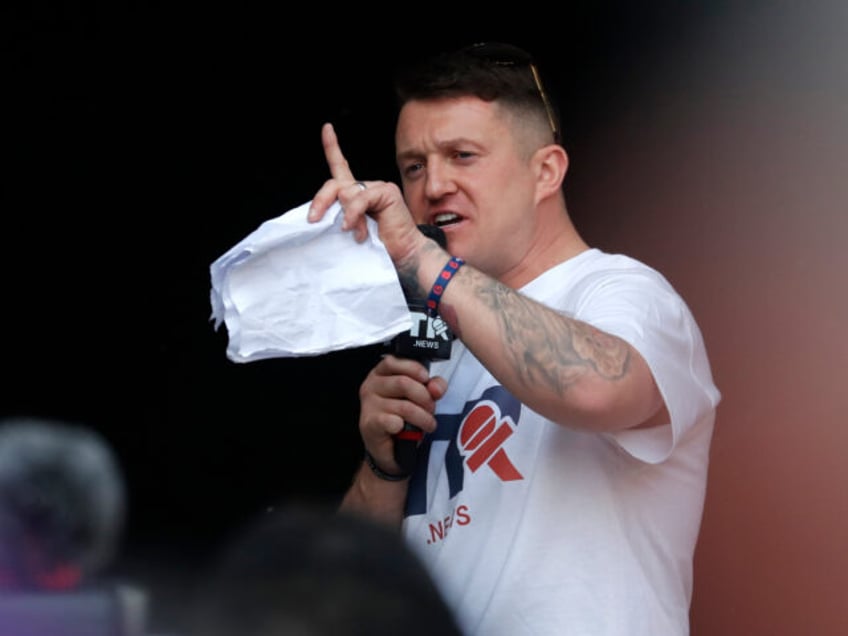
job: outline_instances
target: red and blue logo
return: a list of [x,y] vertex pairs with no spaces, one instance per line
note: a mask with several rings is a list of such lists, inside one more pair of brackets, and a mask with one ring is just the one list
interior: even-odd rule
[[427,494],[426,490],[430,451],[434,442],[447,441],[448,447],[445,456],[445,462],[451,499],[462,490],[464,482],[463,463],[472,474],[485,470],[491,471],[496,477],[505,482],[524,479],[522,475],[512,462],[503,446],[506,441],[515,433],[521,412],[521,403],[501,386],[495,386],[488,389],[477,399],[467,402],[461,413],[451,414],[441,413],[437,415],[438,429],[431,435],[425,435],[419,448],[418,463],[425,469],[417,471],[410,482],[406,507],[406,516],[422,514],[426,511]]

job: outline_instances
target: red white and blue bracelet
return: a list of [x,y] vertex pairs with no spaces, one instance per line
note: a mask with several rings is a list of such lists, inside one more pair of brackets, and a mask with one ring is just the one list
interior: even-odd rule
[[436,316],[438,312],[438,308],[443,294],[447,286],[464,262],[462,258],[452,256],[443,268],[437,277],[428,295],[426,302],[427,310],[430,316]]

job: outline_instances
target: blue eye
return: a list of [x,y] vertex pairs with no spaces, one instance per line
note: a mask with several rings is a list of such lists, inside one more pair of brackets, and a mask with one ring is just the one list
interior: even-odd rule
[[412,175],[417,172],[420,172],[423,168],[423,163],[418,162],[418,163],[409,164],[409,165],[405,167],[403,171],[405,175]]

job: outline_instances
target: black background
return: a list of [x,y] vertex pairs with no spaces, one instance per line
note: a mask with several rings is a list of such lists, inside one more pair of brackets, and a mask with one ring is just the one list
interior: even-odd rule
[[[236,364],[226,360],[227,329],[214,330],[209,320],[209,264],[264,221],[308,200],[327,177],[320,141],[320,124],[332,120],[355,173],[362,178],[395,178],[390,77],[395,64],[438,49],[483,40],[509,40],[534,52],[562,106],[566,145],[573,157],[591,149],[593,135],[614,108],[622,108],[643,71],[665,59],[691,26],[721,10],[721,3],[580,3],[548,9],[538,6],[475,9],[476,16],[459,19],[454,9],[419,6],[377,7],[262,9],[141,3],[32,3],[3,9],[3,153],[6,157],[3,193],[2,385],[0,415],[36,415],[86,423],[105,433],[122,459],[130,491],[129,552],[175,548],[181,554],[204,551],[248,515],[287,496],[335,499],[343,492],[362,453],[357,430],[357,388],[376,355],[374,348],[333,353],[327,356]],[[578,227],[591,208],[580,200],[593,177],[575,163],[567,186]]]

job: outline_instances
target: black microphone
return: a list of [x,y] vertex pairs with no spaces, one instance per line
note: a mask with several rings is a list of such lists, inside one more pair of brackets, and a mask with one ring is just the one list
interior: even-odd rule
[[[428,315],[426,304],[426,299],[413,297],[404,289],[412,320],[412,325],[409,332],[399,334],[389,342],[390,352],[399,357],[415,359],[429,368],[430,361],[450,359],[452,341],[454,337],[447,325],[441,318]],[[402,431],[395,435],[394,453],[396,462],[406,474],[412,472],[416,462],[418,445],[423,436],[423,431],[406,422]],[[442,248],[446,248],[447,242],[444,232],[438,226],[422,224],[417,226],[421,232],[438,243]]]

